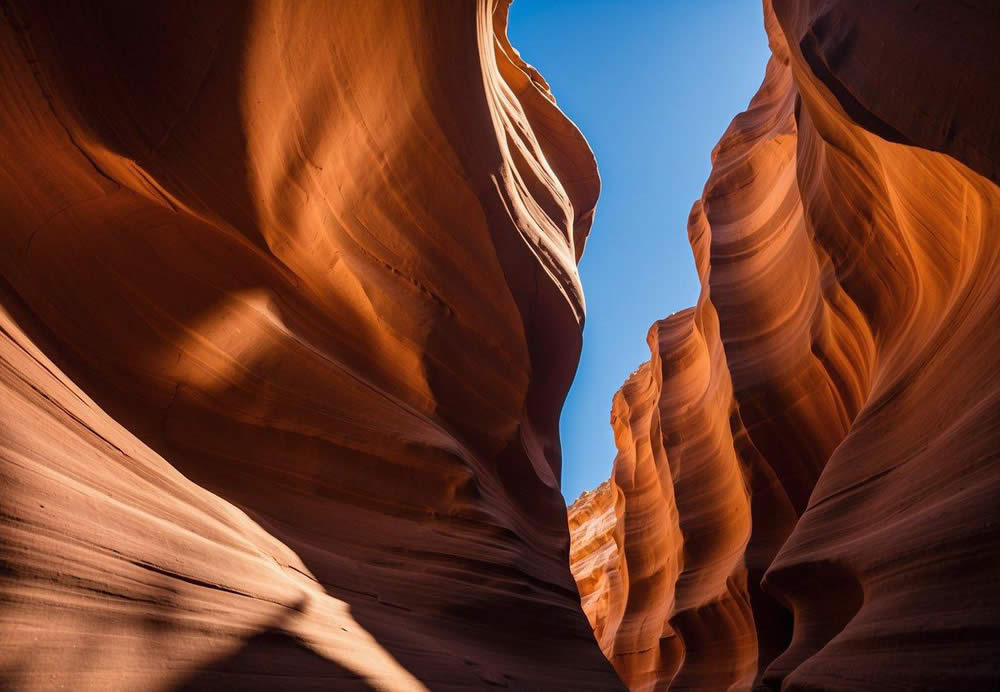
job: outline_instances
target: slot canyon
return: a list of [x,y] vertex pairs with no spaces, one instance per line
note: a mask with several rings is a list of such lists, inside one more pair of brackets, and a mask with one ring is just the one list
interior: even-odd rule
[[[580,359],[586,309],[578,268],[599,200],[598,160],[543,78],[507,40],[508,0],[265,0],[143,3],[0,0],[0,690],[690,690],[717,691],[988,690],[1000,688],[1000,6],[992,0],[763,0],[761,15],[771,53],[759,90],[711,151],[712,171],[685,223],[701,287],[697,304],[654,323],[646,336],[650,354],[609,403],[617,457],[607,460],[609,479],[568,506],[561,491],[560,413]],[[681,233],[686,219],[663,219],[665,232]]]

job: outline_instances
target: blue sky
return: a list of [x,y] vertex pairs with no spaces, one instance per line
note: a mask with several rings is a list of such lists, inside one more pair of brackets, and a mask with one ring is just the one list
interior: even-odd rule
[[588,308],[581,363],[562,415],[563,490],[568,502],[609,477],[615,454],[609,419],[611,398],[631,371],[650,356],[644,338],[652,321],[696,303],[698,286],[686,233],[686,221],[692,202],[699,197],[710,168],[710,152],[734,115],[743,110],[762,80],[768,52],[760,0],[515,0],[511,8],[508,35],[525,60],[537,67],[550,84],[559,105],[580,128],[595,151],[603,182],[595,223],[580,267]]

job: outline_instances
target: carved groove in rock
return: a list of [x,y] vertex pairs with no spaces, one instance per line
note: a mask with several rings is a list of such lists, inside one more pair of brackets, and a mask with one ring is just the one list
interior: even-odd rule
[[994,46],[1000,31],[1000,12],[990,3],[860,2],[832,0],[764,0],[765,21],[773,54],[762,85],[746,112],[736,117],[713,153],[713,171],[687,225],[703,290],[697,307],[655,324],[648,336],[652,355],[615,396],[611,418],[618,449],[611,480],[571,506],[572,561],[583,603],[602,648],[630,688],[832,690],[989,689],[1000,682],[1000,597],[995,578],[1000,571],[1000,451],[1000,263],[997,101],[990,88],[1000,68]]
[[582,136],[556,107],[546,84],[507,43],[505,2],[349,2],[75,3],[4,0],[0,25],[0,173],[0,329],[0,686],[14,688],[347,689],[617,689],[620,684],[590,634],[569,569],[557,420],[578,358],[584,309],[577,266],[600,187],[593,155]]

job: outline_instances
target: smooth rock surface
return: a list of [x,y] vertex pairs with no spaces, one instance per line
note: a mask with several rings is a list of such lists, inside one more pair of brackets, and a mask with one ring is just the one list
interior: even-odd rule
[[590,634],[569,569],[565,506],[559,491],[558,415],[579,356],[584,307],[577,269],[600,187],[596,164],[583,137],[556,106],[544,80],[513,51],[505,36],[507,2],[366,1],[348,2],[68,3],[0,2],[0,507],[0,688],[21,690],[196,689],[618,689],[621,685]]
[[601,646],[631,690],[673,689],[890,690],[994,689],[1000,682],[1000,464],[1000,187],[996,82],[1000,17],[993,3],[858,2],[839,0],[767,0],[763,11],[773,53],[763,84],[747,110],[736,117],[713,153],[713,170],[687,226],[703,288],[698,306],[653,325],[649,339],[652,357],[625,384],[611,407],[618,452],[610,482],[571,506],[573,571]]

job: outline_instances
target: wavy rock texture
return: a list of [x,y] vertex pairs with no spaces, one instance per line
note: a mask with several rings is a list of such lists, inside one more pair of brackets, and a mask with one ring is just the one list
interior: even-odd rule
[[7,0],[0,25],[0,219],[0,421],[0,685],[6,689],[471,689],[615,689],[621,686],[590,635],[567,564],[569,538],[558,483],[561,462],[556,420],[578,357],[584,306],[576,269],[600,186],[592,154],[579,132],[558,110],[543,80],[512,49],[505,38],[506,2],[472,2],[39,3]]
[[[594,625],[598,641],[622,677],[634,689],[656,689],[668,682],[718,689],[753,678],[756,648],[752,618],[746,594],[746,571],[742,560],[751,528],[748,498],[729,428],[730,381],[714,376],[725,363],[718,337],[707,340],[691,309],[655,324],[648,335],[654,357],[632,374],[613,401],[612,422],[619,451],[611,480],[595,492],[583,496],[569,509],[573,542],[571,560],[585,610]],[[670,360],[658,358],[660,353],[671,354]]]
[[1000,588],[1000,466],[1000,217],[998,101],[992,91],[1000,66],[995,50],[1000,14],[991,2],[949,3],[774,0],[763,8],[773,54],[760,90],[713,151],[713,172],[689,219],[689,233],[703,287],[698,307],[654,325],[649,338],[652,356],[616,394],[611,418],[619,451],[610,482],[571,507],[573,567],[584,605],[603,649],[630,688],[838,690],[991,689],[1000,683]]

